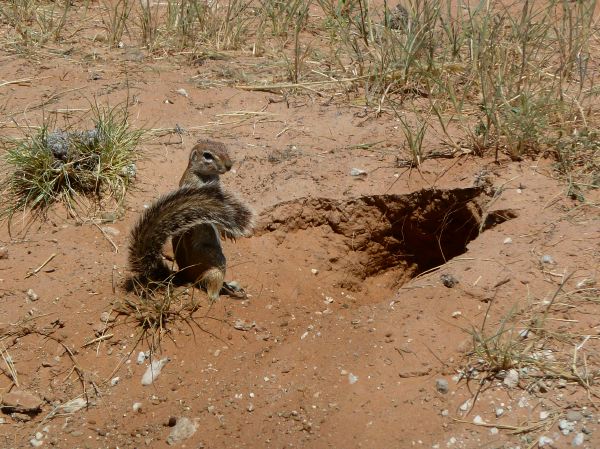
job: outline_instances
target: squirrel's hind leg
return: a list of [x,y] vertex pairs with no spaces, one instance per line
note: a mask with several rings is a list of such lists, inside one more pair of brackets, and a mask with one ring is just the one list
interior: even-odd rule
[[221,289],[224,282],[224,274],[222,270],[216,267],[208,270],[203,273],[202,278],[200,282],[205,288],[211,303],[218,300]]

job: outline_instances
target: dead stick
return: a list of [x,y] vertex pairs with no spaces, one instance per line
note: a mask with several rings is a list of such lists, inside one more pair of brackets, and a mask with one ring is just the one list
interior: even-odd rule
[[28,272],[24,279],[26,279],[36,274],[54,258],[57,254],[55,253],[53,253],[41,265],[33,271]]
[[113,334],[104,334],[92,340],[87,342],[82,345],[82,348],[85,347],[89,346],[97,342],[101,342],[102,341],[113,337],[115,335]]
[[94,224],[101,232],[106,239],[110,242],[113,247],[115,251],[115,253],[118,253],[118,248],[117,246],[103,229],[95,223]]

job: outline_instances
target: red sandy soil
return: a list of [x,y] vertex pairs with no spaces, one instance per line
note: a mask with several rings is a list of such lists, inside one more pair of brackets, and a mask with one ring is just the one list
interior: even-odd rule
[[[556,448],[570,447],[575,435],[585,429],[583,448],[600,448],[597,397],[573,381],[546,380],[544,387],[524,391],[530,379],[511,389],[495,378],[480,388],[481,373],[474,379],[456,381],[468,364],[472,339],[467,330],[485,325],[490,335],[511,309],[534,313],[548,312],[547,328],[561,335],[576,335],[566,344],[549,346],[570,370],[576,344],[591,336],[576,353],[577,370],[597,371],[599,320],[595,301],[575,298],[576,285],[586,279],[599,281],[600,229],[597,210],[567,198],[565,181],[556,178],[550,160],[499,161],[471,156],[426,160],[418,170],[399,166],[403,137],[393,116],[376,116],[317,95],[283,98],[276,94],[198,83],[225,69],[243,70],[247,60],[210,61],[196,68],[129,48],[58,56],[50,52],[34,59],[2,54],[1,79],[33,78],[32,82],[3,86],[4,114],[23,124],[39,124],[43,111],[89,108],[90,100],[113,106],[127,99],[133,127],[172,128],[178,125],[188,132],[154,138],[141,145],[136,190],[128,194],[124,211],[114,222],[99,224],[116,246],[91,222],[76,222],[59,207],[24,233],[18,218],[12,222],[12,238],[3,224],[0,239],[9,256],[0,260],[0,307],[1,349],[10,356],[18,374],[19,388],[43,398],[42,412],[25,422],[4,413],[0,427],[0,447],[28,447],[36,432],[42,433],[42,447],[77,448],[163,448],[170,431],[169,418],[187,417],[197,422],[197,432],[177,445],[188,448],[408,448],[535,448],[540,434],[552,438]],[[170,359],[152,386],[142,386],[141,379],[149,362],[136,363],[138,353],[149,349],[134,321],[114,312],[115,304],[137,296],[126,292],[128,232],[146,204],[176,187],[195,139],[208,136],[228,143],[236,163],[222,183],[245,199],[260,216],[256,235],[225,245],[229,279],[236,279],[250,295],[243,302],[224,296],[210,308],[203,291],[193,292],[201,307],[193,314],[194,322],[171,321],[153,358]],[[481,193],[478,202],[486,212],[511,210],[514,217],[487,230],[470,242],[465,253],[410,281],[415,267],[388,259],[376,262],[386,243],[377,234],[385,225],[384,214],[351,206],[363,196],[416,194],[408,203],[413,217],[436,205],[423,203],[417,193],[424,189],[448,190],[472,187],[483,173],[494,197]],[[87,397],[89,407],[73,413],[52,413],[56,406],[78,397]],[[572,410],[583,414],[569,435],[561,435],[557,422]],[[1,360],[0,396],[16,388]],[[413,244],[413,252],[428,251],[438,243],[432,237]],[[440,274],[451,274],[460,282],[451,289],[442,285]],[[571,276],[550,309],[547,305],[569,272]],[[437,379],[448,380],[448,393],[436,390]],[[326,208],[315,207],[314,197],[331,200]],[[350,177],[352,167],[367,171],[367,176]],[[465,412],[459,406],[474,397],[474,408]],[[26,275],[56,254],[36,275]],[[28,288],[40,295],[35,302],[26,297]],[[111,323],[101,323],[101,313],[110,312]],[[551,255],[554,264],[541,264],[542,255]],[[330,224],[341,221],[347,235]],[[539,412],[547,410],[551,416],[541,421]],[[3,134],[16,134],[15,128],[5,127]],[[441,149],[433,138],[427,148]],[[235,116],[241,110],[261,114]],[[84,346],[100,335],[110,336]],[[518,432],[539,422],[541,427]],[[366,150],[357,145],[378,143]]]

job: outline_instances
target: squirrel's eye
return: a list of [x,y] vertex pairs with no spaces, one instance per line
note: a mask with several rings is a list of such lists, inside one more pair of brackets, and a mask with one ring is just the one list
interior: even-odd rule
[[214,158],[212,154],[208,152],[204,152],[203,155],[203,157],[205,160],[212,161]]

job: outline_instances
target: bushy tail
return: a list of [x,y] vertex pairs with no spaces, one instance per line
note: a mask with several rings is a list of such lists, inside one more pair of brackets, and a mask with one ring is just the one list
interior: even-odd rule
[[153,281],[163,281],[171,272],[162,260],[162,248],[167,239],[171,236],[181,234],[200,224],[213,224],[222,232],[234,238],[249,234],[253,226],[253,213],[248,207],[233,195],[222,190],[219,184],[211,183],[198,187],[185,186],[163,196],[158,199],[145,211],[131,231],[129,251],[129,266],[141,282]]

